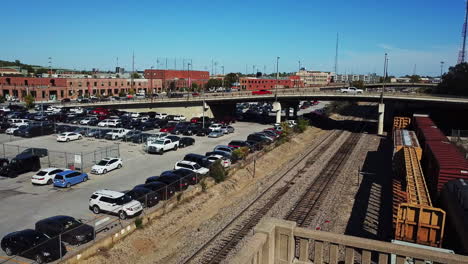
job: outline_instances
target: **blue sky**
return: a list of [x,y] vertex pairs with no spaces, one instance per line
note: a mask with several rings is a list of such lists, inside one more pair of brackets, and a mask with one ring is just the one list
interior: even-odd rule
[[260,71],[273,72],[276,56],[280,56],[280,71],[297,71],[299,59],[307,69],[329,71],[334,69],[336,33],[340,36],[338,73],[383,73],[384,52],[389,52],[389,73],[395,75],[412,74],[415,66],[417,74],[430,75],[440,75],[440,61],[445,61],[446,68],[456,63],[460,44],[465,2],[461,0],[438,1],[434,0],[409,0],[314,1],[298,0],[281,1],[271,0],[243,1],[205,0],[139,1],[107,0],[87,1],[25,0],[20,2],[6,1],[2,4],[2,37],[0,43],[0,59],[14,60],[18,59],[26,63],[48,65],[48,57],[52,57],[53,66],[80,69],[98,68],[102,70],[114,69],[118,56],[120,65],[130,70],[132,53],[135,52],[135,67],[139,70],[157,66],[157,59],[164,61],[168,58],[170,68],[174,68],[174,59],[177,59],[177,68],[182,68],[183,58],[192,60],[194,69],[211,70],[211,60],[218,62],[217,73],[221,72],[221,65],[225,66],[225,72],[238,71],[244,72],[247,66],[250,73],[254,64]]

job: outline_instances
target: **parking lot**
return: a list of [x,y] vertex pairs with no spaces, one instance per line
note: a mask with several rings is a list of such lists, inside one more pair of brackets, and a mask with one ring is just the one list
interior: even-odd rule
[[[236,128],[234,133],[217,138],[199,137],[194,136],[196,141],[194,145],[175,151],[170,151],[160,155],[152,155],[144,152],[141,144],[136,144],[123,142],[85,138],[80,140],[63,143],[57,143],[55,135],[44,136],[29,139],[15,138],[12,144],[30,147],[46,147],[52,150],[71,152],[83,152],[115,144],[119,144],[120,155],[123,160],[123,167],[103,175],[89,175],[89,181],[64,189],[55,188],[49,185],[43,186],[32,186],[31,177],[34,173],[26,173],[14,178],[0,177],[0,198],[1,202],[0,209],[2,213],[2,224],[0,228],[0,238],[13,231],[29,228],[34,228],[34,223],[41,219],[56,215],[69,215],[79,219],[92,220],[95,216],[88,208],[88,199],[94,191],[101,189],[107,189],[120,191],[132,189],[134,185],[143,184],[147,177],[159,175],[163,171],[173,169],[173,165],[186,154],[191,153],[203,154],[213,149],[216,145],[225,144],[234,139],[244,140],[248,134],[265,129],[270,126],[253,123],[238,122],[232,125]],[[0,136],[0,141],[4,140],[8,141],[10,136],[4,134]]]

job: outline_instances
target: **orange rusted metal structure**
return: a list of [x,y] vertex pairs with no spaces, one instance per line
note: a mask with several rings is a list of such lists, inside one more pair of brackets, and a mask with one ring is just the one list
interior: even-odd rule
[[394,117],[393,124],[393,128],[396,129],[407,129],[411,123],[411,118],[409,117]]

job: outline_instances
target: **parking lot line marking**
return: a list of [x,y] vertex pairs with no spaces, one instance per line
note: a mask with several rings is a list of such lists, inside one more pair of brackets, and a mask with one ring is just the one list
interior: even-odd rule
[[30,264],[25,262],[24,262],[13,259],[9,258],[11,257],[0,256],[0,260],[1,259],[12,261],[20,264]]

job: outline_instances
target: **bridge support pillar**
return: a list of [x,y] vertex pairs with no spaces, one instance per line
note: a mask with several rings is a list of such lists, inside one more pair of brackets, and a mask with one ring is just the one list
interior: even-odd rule
[[280,102],[276,101],[277,102],[274,102],[272,106],[273,106],[273,111],[276,111],[276,121],[274,122],[279,123],[281,123],[281,106]]
[[385,104],[381,103],[379,103],[378,108],[378,135],[382,136],[384,133],[384,120]]
[[295,106],[294,104],[293,111],[293,116],[295,120],[297,120],[298,114],[298,108],[299,108],[297,104]]

